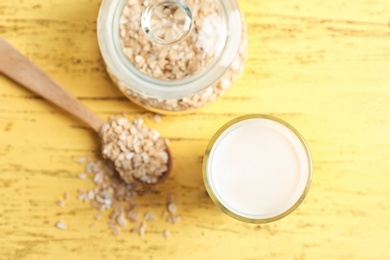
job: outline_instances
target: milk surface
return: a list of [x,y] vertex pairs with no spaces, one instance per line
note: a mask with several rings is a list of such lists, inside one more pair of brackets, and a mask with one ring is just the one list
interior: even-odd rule
[[210,187],[217,198],[227,209],[243,217],[258,219],[263,218],[271,218],[283,213],[292,207],[299,199],[305,189],[309,176],[309,159],[304,145],[296,135],[288,128],[280,123],[267,119],[256,118],[242,121],[230,127],[218,138],[211,151],[208,162],[207,169]]

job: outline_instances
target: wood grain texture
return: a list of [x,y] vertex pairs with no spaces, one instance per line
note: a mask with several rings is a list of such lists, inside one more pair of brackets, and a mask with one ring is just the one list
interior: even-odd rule
[[[167,183],[159,187],[159,194],[139,199],[145,212],[151,208],[158,216],[164,206],[163,197],[170,192],[175,193],[182,221],[172,226],[160,219],[150,225],[144,239],[123,229],[120,237],[113,237],[107,227],[107,212],[94,229],[89,228],[95,211],[88,205],[76,200],[76,188],[90,188],[92,183],[76,178],[84,168],[75,162],[77,158],[90,155],[98,156],[99,145],[95,134],[81,123],[5,78],[0,76],[0,259],[248,259],[390,259],[390,105],[390,5],[384,1],[358,0],[353,1],[239,0],[249,28],[249,56],[244,74],[227,95],[211,105],[183,116],[164,116],[161,124],[154,123],[150,113],[128,102],[113,85],[106,73],[96,42],[96,18],[100,2],[93,0],[1,0],[0,5],[0,35],[28,56],[88,107],[103,118],[116,113],[126,112],[131,117],[143,114],[148,125],[157,129],[166,137],[170,138],[175,161],[174,171]],[[314,180],[307,198],[295,213],[280,221],[262,226],[240,223],[219,212],[206,194],[201,177],[201,159],[209,139],[222,124],[235,117],[246,113],[260,113],[276,115],[294,125],[306,139],[312,151],[314,163]],[[59,208],[55,203],[65,191],[72,195],[65,207]],[[68,231],[60,231],[53,226],[61,218],[70,226]],[[163,239],[162,230],[169,228],[172,234],[169,240]]]
[[97,116],[72,95],[32,62],[23,54],[3,39],[0,37],[0,55],[2,59],[0,62],[0,74],[9,78],[39,96],[43,98],[79,119],[98,133],[104,122],[104,121]]

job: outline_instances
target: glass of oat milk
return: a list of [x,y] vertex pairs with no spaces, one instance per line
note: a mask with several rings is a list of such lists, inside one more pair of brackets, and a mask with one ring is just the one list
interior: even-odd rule
[[203,163],[203,172],[204,182],[208,193],[218,208],[230,216],[243,222],[256,223],[267,223],[283,218],[292,212],[301,204],[308,192],[312,178],[312,160],[310,151],[306,142],[300,134],[291,125],[276,117],[264,115],[246,115],[235,119],[224,125],[212,138],[207,148]]

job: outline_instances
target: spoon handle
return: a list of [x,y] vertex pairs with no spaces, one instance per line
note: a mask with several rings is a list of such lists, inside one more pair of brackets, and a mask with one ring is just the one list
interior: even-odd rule
[[88,125],[97,132],[98,132],[104,121],[92,112],[79,101],[45,73],[25,56],[0,37],[0,72],[21,85],[51,102],[76,117]]

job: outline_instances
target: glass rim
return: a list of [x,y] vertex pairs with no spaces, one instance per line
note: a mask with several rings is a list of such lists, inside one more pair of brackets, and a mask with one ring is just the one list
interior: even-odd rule
[[[227,215],[237,220],[248,223],[259,224],[263,224],[273,222],[283,218],[295,211],[304,200],[311,186],[313,175],[313,165],[311,153],[307,143],[301,134],[291,125],[285,121],[277,117],[269,115],[259,114],[249,114],[247,115],[239,116],[229,121],[220,128],[217,131],[210,140],[204,155],[202,168],[203,174],[203,179],[206,190],[214,204],[223,212]],[[212,149],[222,134],[232,126],[239,123],[250,119],[264,119],[276,122],[288,128],[298,139],[302,145],[308,162],[308,174],[305,187],[297,201],[289,208],[285,211],[275,216],[267,218],[252,218],[243,216],[236,213],[227,208],[217,197],[210,184],[208,176],[208,163]]]

